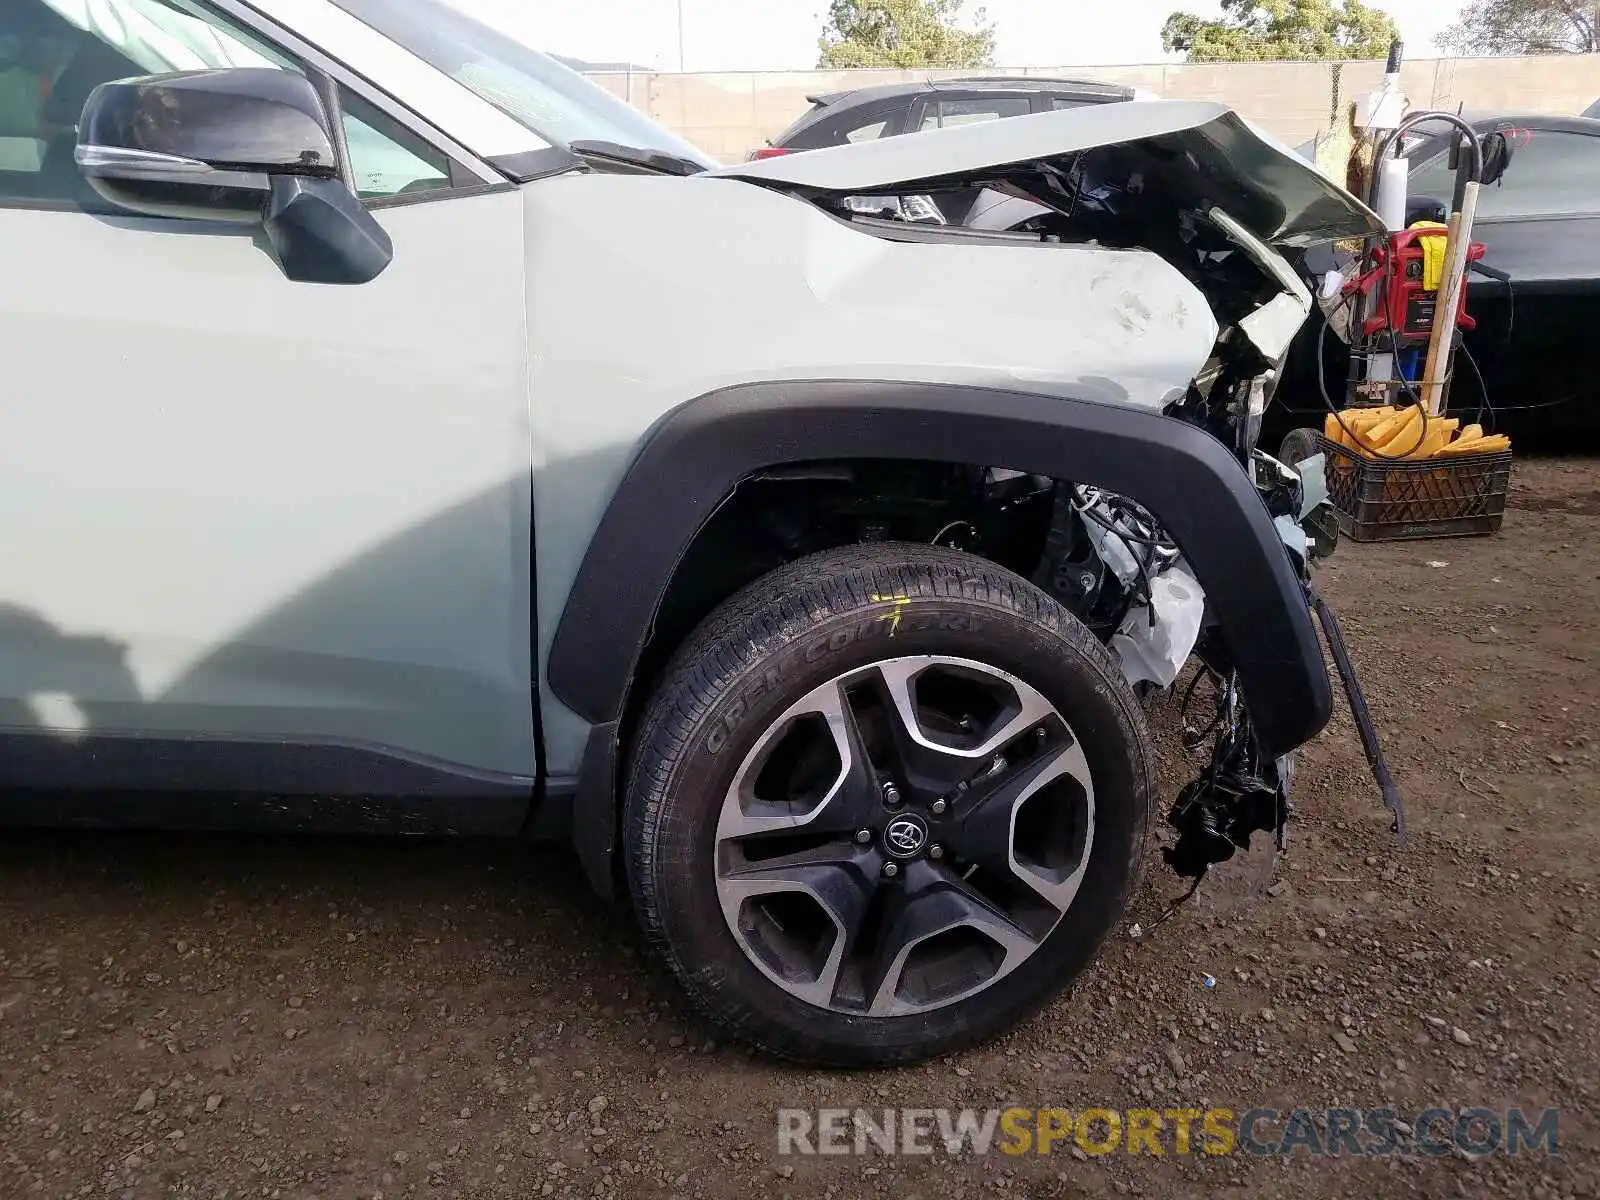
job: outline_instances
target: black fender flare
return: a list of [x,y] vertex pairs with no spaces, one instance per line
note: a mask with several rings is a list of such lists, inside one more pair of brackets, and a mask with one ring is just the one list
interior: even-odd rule
[[[761,470],[804,462],[862,458],[926,460],[1003,467],[1100,486],[1145,505],[1174,535],[1206,592],[1266,754],[1279,756],[1315,737],[1331,716],[1332,691],[1303,586],[1262,500],[1232,452],[1208,433],[1186,423],[1145,410],[1062,396],[984,386],[910,382],[800,381],[739,385],[703,395],[669,412],[647,433],[590,542],[557,627],[547,662],[547,681],[554,696],[613,740],[661,598],[693,537],[741,480]],[[594,780],[583,780],[579,793],[593,795]]]

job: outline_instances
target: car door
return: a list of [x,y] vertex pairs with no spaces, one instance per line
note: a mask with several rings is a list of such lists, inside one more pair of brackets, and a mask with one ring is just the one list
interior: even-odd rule
[[[1592,332],[1600,318],[1600,122],[1554,118],[1483,122],[1480,131],[1504,128],[1515,152],[1502,181],[1481,191],[1473,239],[1485,245],[1484,263],[1511,276],[1510,286],[1475,275],[1469,278],[1468,309],[1479,325],[1463,341],[1473,358],[1458,366],[1452,405],[1474,404],[1481,393],[1472,372],[1474,363],[1484,376],[1491,401],[1515,430],[1526,433],[1600,423],[1600,347]],[[1454,180],[1445,154],[1413,167],[1410,196],[1449,199]]]
[[[0,120],[28,152],[13,151],[0,171],[0,359],[9,388],[0,413],[0,501],[6,549],[0,574],[0,784],[407,794],[525,789],[536,771],[531,657],[530,424],[525,382],[522,194],[362,80],[273,40],[282,33],[187,0],[8,0],[0,35],[30,36],[34,87],[0,92],[29,98],[32,109]],[[346,174],[395,243],[393,263],[371,283],[343,286],[289,282],[249,227],[123,215],[98,202],[71,164],[72,130],[48,105],[75,113],[96,81],[154,70],[243,64],[314,74],[347,140]]]

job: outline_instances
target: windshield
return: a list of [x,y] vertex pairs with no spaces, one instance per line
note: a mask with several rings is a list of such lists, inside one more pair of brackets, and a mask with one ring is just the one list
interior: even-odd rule
[[609,142],[679,157],[709,168],[717,165],[714,160],[628,104],[546,54],[497,29],[463,13],[440,0],[334,0],[339,6],[553,143],[568,146],[575,142]]

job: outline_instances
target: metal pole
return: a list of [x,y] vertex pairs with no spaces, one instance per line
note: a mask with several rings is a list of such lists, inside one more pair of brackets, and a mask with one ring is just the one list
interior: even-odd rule
[[684,0],[677,0],[677,21],[679,64],[680,73],[686,73],[684,26]]

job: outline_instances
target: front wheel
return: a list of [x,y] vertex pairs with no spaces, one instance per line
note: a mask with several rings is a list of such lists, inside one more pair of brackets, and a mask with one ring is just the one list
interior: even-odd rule
[[1152,777],[1150,748],[1140,711],[1112,655],[1064,609],[1021,578],[973,556],[926,546],[880,543],[816,555],[760,579],[712,615],[678,653],[643,714],[630,759],[624,823],[628,880],[645,933],[705,1017],[723,1032],[779,1056],[828,1065],[864,1066],[917,1060],[981,1041],[1012,1026],[1073,980],[1089,963],[1126,904],[1142,858]]

